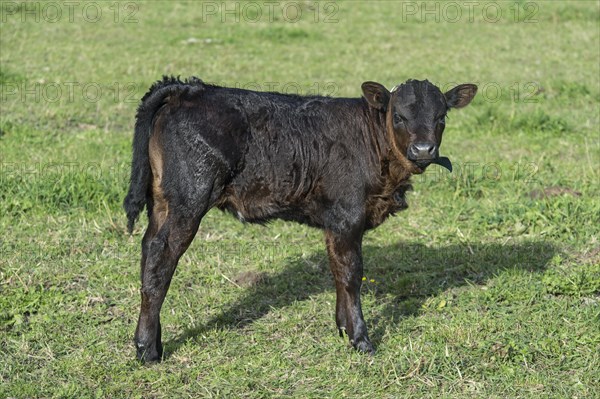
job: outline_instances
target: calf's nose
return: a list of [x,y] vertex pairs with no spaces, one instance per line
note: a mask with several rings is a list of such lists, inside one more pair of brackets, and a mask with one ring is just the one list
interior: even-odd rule
[[429,160],[437,158],[438,147],[435,144],[427,142],[418,142],[410,145],[408,151],[408,158],[412,160]]

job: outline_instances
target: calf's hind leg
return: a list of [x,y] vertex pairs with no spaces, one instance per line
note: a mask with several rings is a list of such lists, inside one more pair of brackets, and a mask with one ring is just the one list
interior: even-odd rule
[[215,189],[215,183],[210,181],[194,189],[188,196],[180,195],[173,195],[179,201],[167,203],[161,191],[154,189],[152,210],[149,225],[142,242],[141,293],[141,304],[139,317],[134,339],[138,360],[149,362],[159,361],[163,353],[161,337],[160,312],[178,262],[191,243],[199,227],[200,222],[218,193]]
[[149,362],[158,361],[162,356],[162,351],[160,317],[160,311],[179,259],[190,245],[197,231],[202,215],[196,215],[192,216],[170,213],[153,236],[159,222],[152,214],[150,224],[143,241],[142,272],[141,305],[139,318],[135,334],[135,341],[138,359]]
[[[149,147],[149,155],[152,172],[152,197],[147,205],[150,210],[150,222],[142,242],[142,253],[141,276],[142,283],[140,312],[134,340],[138,359],[149,362],[161,360],[162,354],[160,312],[179,259],[190,245],[198,229],[201,219],[221,193],[223,176],[228,176],[228,171],[217,160],[207,157],[208,152],[205,148],[195,147],[190,150],[188,145],[180,140],[180,135],[173,133],[163,136],[158,129],[150,138]],[[164,153],[163,148],[169,148],[169,152]],[[171,154],[186,154],[185,157]]]

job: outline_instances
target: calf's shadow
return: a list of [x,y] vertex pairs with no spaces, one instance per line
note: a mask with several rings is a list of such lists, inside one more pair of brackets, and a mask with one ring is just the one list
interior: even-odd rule
[[[489,279],[507,269],[518,269],[534,273],[542,272],[557,250],[547,242],[529,241],[515,244],[492,244],[470,243],[431,247],[418,243],[400,243],[382,247],[370,245],[363,246],[364,270],[368,280],[374,279],[375,283],[366,282],[362,288],[372,290],[376,296],[386,294],[388,304],[377,318],[370,318],[367,306],[363,307],[371,339],[376,346],[380,343],[386,326],[392,323],[399,323],[405,317],[418,314],[424,301],[448,289],[468,284],[483,284]],[[324,249],[306,258],[297,257],[289,260],[289,265],[280,273],[265,276],[253,286],[248,287],[240,299],[228,305],[224,304],[226,310],[201,325],[190,328],[174,339],[165,343],[165,356],[168,357],[189,339],[193,339],[209,329],[241,329],[264,316],[273,308],[283,308],[297,301],[301,301],[327,290],[336,292]],[[337,333],[334,317],[335,306],[322,310],[331,313],[332,333]],[[391,293],[393,300],[388,300]]]

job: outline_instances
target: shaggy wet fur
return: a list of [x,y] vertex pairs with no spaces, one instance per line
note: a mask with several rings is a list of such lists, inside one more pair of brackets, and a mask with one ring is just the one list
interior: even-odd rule
[[354,346],[361,351],[372,352],[360,304],[362,265],[361,243],[364,232],[378,226],[390,215],[407,207],[405,195],[411,187],[409,178],[437,159],[446,114],[451,107],[459,108],[469,103],[476,91],[475,85],[461,85],[445,94],[429,82],[408,81],[392,93],[376,82],[363,83],[363,98],[337,98],[257,92],[209,85],[196,78],[184,81],[166,77],[151,87],[138,109],[133,146],[133,158],[130,189],[124,203],[130,232],[143,206],[147,207],[149,224],[142,242],[142,305],[135,338],[139,358],[148,361],[159,360],[163,352],[160,337],[160,310],[178,260],[190,244],[205,213],[213,206],[228,211],[244,222],[264,223],[275,218],[294,221],[323,229],[337,292],[336,321],[340,331],[345,330]]

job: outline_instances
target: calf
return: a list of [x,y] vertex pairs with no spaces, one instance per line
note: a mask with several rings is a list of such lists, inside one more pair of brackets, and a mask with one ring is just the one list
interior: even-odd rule
[[389,91],[379,83],[363,82],[361,98],[336,98],[259,92],[209,85],[194,77],[185,81],[166,77],[153,85],[143,98],[136,117],[130,189],[124,203],[130,233],[142,207],[147,206],[149,223],[142,241],[141,272],[141,309],[135,335],[138,358],[143,361],[158,361],[162,355],[160,311],[178,261],[193,239],[206,212],[213,207],[229,211],[243,222],[264,223],[275,218],[294,221],[323,229],[331,269],[336,285],[336,323],[341,335],[345,331],[354,347],[363,352],[373,352],[361,308],[360,293],[363,270],[361,247],[363,234],[382,223],[388,216],[407,207],[405,196],[411,175],[422,173],[432,162],[451,168],[449,159],[438,156],[448,110],[467,106],[478,89],[474,84],[462,84],[444,93],[428,81],[410,80]]

